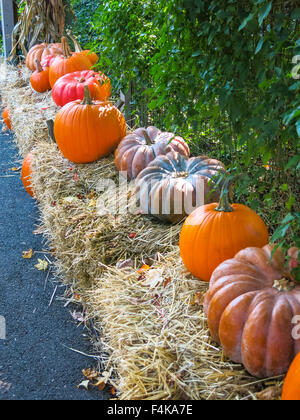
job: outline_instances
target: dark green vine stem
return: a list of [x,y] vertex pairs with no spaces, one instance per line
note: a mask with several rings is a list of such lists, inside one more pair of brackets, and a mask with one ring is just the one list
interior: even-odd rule
[[240,178],[244,175],[239,174],[241,175],[233,175],[229,176],[226,178],[222,187],[219,204],[215,210],[221,212],[233,212],[234,210],[232,206],[230,204],[230,193],[232,185]]

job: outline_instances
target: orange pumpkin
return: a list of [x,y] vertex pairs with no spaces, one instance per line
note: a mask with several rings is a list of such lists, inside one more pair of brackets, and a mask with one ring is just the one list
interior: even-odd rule
[[84,86],[84,98],[83,103],[79,100],[68,103],[59,111],[55,119],[54,126],[54,133],[57,144],[64,157],[75,163],[89,163],[107,155],[114,150],[120,141],[126,134],[126,123],[124,118],[120,111],[109,102],[92,101],[88,86]]
[[6,125],[9,128],[7,129],[11,129],[12,128],[11,123],[9,109],[10,108],[6,107],[3,112],[2,117],[3,115],[3,120]]
[[32,159],[33,157],[31,153],[28,153],[23,162],[22,167],[21,173],[21,177],[24,187],[28,194],[32,197],[34,196],[33,191],[31,184],[32,164]]
[[72,53],[65,37],[63,37],[62,40],[63,55],[55,58],[50,64],[49,77],[50,84],[52,89],[57,80],[64,75],[78,71],[89,70],[92,66],[90,60],[83,54],[78,52]]
[[224,261],[233,257],[239,251],[250,246],[261,247],[265,245],[269,242],[269,237],[267,229],[262,219],[252,210],[248,207],[242,204],[229,204],[229,190],[230,192],[229,178],[224,184],[220,202],[205,205],[198,208],[192,212],[186,220],[183,226],[180,237],[180,251],[182,259],[187,269],[195,276],[204,281],[210,281],[211,276],[216,267]]
[[[222,345],[225,355],[235,362],[242,363],[250,374],[259,378],[271,377],[286,373],[291,363],[300,350],[300,336],[296,334],[294,322],[300,315],[300,285],[295,283],[295,277],[291,268],[285,264],[284,254],[281,249],[274,249],[274,245],[268,245],[262,248],[250,247],[242,250],[232,259],[227,260],[217,267],[211,278],[209,290],[205,297],[204,308],[208,318],[209,329],[214,340]],[[297,379],[291,373],[290,380],[290,389],[287,381],[286,390],[291,392],[291,396],[296,391]],[[289,251],[291,258],[298,259],[298,250],[294,248]],[[300,361],[291,371],[300,373]],[[298,396],[300,396],[300,379],[298,375]]]
[[59,55],[63,53],[62,49],[62,45],[60,43],[50,44],[43,43],[34,46],[30,49],[26,57],[26,65],[30,70],[35,71],[35,61],[36,59],[40,61],[41,63],[47,56],[51,56],[54,57]]
[[295,358],[289,369],[289,370],[285,379],[282,394],[282,400],[290,400],[299,401],[300,399],[300,351],[297,356]]
[[36,71],[31,75],[30,80],[31,85],[34,90],[40,93],[46,92],[47,91],[51,89],[50,83],[49,80],[49,67],[47,67],[43,68],[40,63],[36,58]]

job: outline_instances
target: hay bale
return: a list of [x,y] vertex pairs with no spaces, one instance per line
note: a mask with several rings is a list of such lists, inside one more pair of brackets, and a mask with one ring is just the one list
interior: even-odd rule
[[132,268],[117,269],[109,267],[98,280],[97,284],[86,293],[86,298],[90,317],[96,321],[96,325],[102,335],[106,350],[116,367],[116,380],[121,399],[137,400],[144,399],[253,399],[255,392],[260,390],[264,381],[258,381],[246,373],[242,366],[232,363],[225,358],[220,348],[210,338],[202,303],[208,285],[191,276],[182,265],[178,247],[174,247],[173,251],[161,258],[143,278]]
[[[56,145],[48,139],[46,120],[54,117],[57,110],[51,99],[51,93],[37,94],[28,85],[29,71],[24,68],[17,69],[5,67],[7,76],[0,79],[0,89],[4,103],[10,107],[15,138],[22,157],[29,151],[33,151],[33,185],[41,213],[41,225],[38,232],[45,234],[52,252],[56,257],[57,275],[69,285],[69,291],[80,295],[88,316],[103,337],[103,343],[107,358],[107,370],[114,370],[114,380],[121,399],[258,399],[260,394],[255,395],[266,386],[274,386],[280,390],[281,380],[258,381],[249,376],[240,365],[233,364],[225,358],[220,348],[211,341],[202,304],[208,285],[192,277],[183,266],[179,255],[178,242],[181,225],[173,226],[164,225],[138,212],[131,211],[133,187],[126,188],[120,184],[116,194],[109,189],[103,192],[98,185],[107,179],[118,183],[118,173],[114,167],[113,156],[88,165],[76,165],[63,158]],[[106,207],[121,206],[126,199],[127,204],[122,212],[104,212]],[[151,270],[141,275],[136,271],[145,262],[152,266]],[[131,267],[119,268],[120,263],[128,259]]]

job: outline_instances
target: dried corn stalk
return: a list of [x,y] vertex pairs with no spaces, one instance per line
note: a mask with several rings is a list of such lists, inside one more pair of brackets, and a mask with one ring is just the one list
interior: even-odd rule
[[29,49],[34,45],[40,42],[45,42],[47,43],[56,42],[63,36],[65,23],[65,9],[64,0],[27,0],[25,7],[13,31],[12,38],[13,47],[12,48],[11,57],[16,57],[18,49],[22,50],[23,55],[26,55]]

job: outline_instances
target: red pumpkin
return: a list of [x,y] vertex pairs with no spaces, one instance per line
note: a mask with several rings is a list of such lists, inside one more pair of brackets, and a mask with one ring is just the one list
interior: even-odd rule
[[282,400],[295,401],[300,401],[300,351],[297,356],[295,358],[289,369],[286,377],[284,382],[282,394]]
[[126,134],[126,123],[124,118],[120,111],[109,102],[92,101],[89,92],[88,86],[84,86],[84,98],[83,103],[79,100],[68,103],[59,111],[55,119],[54,128],[54,135],[58,146],[64,157],[75,163],[89,163],[107,155],[117,146],[120,141]]
[[48,67],[50,67],[53,61],[55,60],[56,56],[53,56],[49,55],[42,59],[41,64],[41,65],[43,68]]
[[[262,248],[250,247],[239,252],[231,259],[227,260],[217,267],[211,278],[209,290],[206,295],[204,307],[208,318],[208,323],[213,339],[222,345],[225,355],[235,362],[242,363],[250,374],[259,378],[272,377],[286,373],[293,359],[300,352],[300,335],[296,333],[294,321],[300,317],[300,285],[296,283],[293,272],[286,266],[284,255],[281,249],[274,250],[274,245],[268,245]],[[285,391],[287,395],[300,397],[300,365],[298,360],[292,369],[291,375],[287,380]],[[292,253],[297,258],[298,250],[292,249]],[[298,372],[298,378],[292,375]]]
[[10,108],[6,107],[3,112],[2,117],[3,115],[3,120],[6,125],[9,128],[7,129],[11,129],[12,128],[11,123],[9,109]]
[[50,67],[49,76],[50,84],[52,88],[57,80],[61,77],[69,73],[72,73],[77,71],[88,70],[92,67],[90,60],[84,55],[80,53],[72,53],[65,37],[63,37],[62,40],[63,55],[56,57],[54,61],[52,61]]
[[52,95],[54,102],[59,106],[63,106],[66,104],[75,100],[83,100],[84,94],[84,86],[88,86],[92,99],[101,101],[105,101],[109,98],[111,91],[110,81],[104,74],[95,72],[91,70],[82,71],[71,73],[61,77],[53,86]]
[[32,187],[31,183],[32,167],[32,159],[33,157],[31,153],[28,153],[23,162],[22,167],[21,173],[21,177],[24,187],[28,194],[32,197],[34,196]]
[[230,188],[227,181],[224,185],[220,203],[214,203],[205,205],[198,208],[188,217],[183,226],[180,237],[180,251],[182,259],[187,269],[196,277],[204,281],[209,282],[212,274],[216,267],[224,261],[232,257],[242,249],[252,246],[259,247],[266,245],[269,241],[268,231],[262,219],[252,210],[248,207],[242,204],[229,204],[229,194]]
[[54,57],[62,54],[63,53],[62,46],[60,43],[50,44],[43,43],[34,46],[30,49],[26,57],[26,65],[30,70],[35,71],[35,60],[39,60],[41,63],[48,56]]
[[34,90],[40,93],[46,92],[46,91],[51,89],[50,83],[49,80],[49,67],[47,67],[43,68],[40,63],[39,60],[36,60],[36,71],[31,75],[30,80],[31,85]]
[[189,157],[190,153],[189,147],[182,137],[177,136],[173,133],[167,132],[162,132],[156,127],[151,126],[146,129],[144,128],[140,128],[129,134],[121,141],[115,153],[115,162],[116,166],[119,171],[126,172],[128,179],[135,179],[143,169],[145,169],[158,155],[165,155],[173,150],[184,156]]

